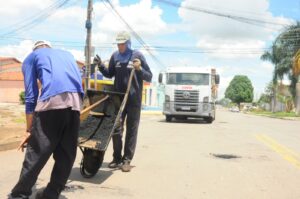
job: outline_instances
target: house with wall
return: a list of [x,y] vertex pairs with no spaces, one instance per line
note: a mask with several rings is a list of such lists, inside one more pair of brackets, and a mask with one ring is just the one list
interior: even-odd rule
[[[19,103],[19,95],[23,90],[24,92],[24,80],[22,72],[22,62],[19,60],[13,57],[0,57],[0,102],[17,103]],[[84,63],[80,61],[77,61],[78,68],[82,68],[84,65]]]

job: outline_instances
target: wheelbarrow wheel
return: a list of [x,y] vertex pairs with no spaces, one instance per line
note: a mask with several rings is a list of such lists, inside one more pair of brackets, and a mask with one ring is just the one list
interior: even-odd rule
[[105,151],[99,151],[85,148],[83,151],[83,155],[80,167],[80,171],[82,176],[86,178],[90,178],[96,175],[103,162]]

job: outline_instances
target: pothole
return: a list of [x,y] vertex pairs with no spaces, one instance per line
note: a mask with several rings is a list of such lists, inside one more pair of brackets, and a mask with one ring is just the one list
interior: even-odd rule
[[216,158],[225,159],[237,159],[242,157],[237,155],[231,154],[216,154],[213,153],[209,154]]

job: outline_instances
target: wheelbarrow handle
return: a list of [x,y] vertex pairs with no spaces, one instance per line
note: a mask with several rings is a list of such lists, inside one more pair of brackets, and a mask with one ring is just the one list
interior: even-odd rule
[[92,109],[94,108],[104,101],[109,98],[109,95],[106,95],[106,96],[95,103],[82,110],[80,113],[80,115],[84,115]]

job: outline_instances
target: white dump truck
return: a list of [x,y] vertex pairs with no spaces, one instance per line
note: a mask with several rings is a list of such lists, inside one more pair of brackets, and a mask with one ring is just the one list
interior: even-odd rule
[[174,118],[180,119],[197,118],[203,118],[207,123],[211,123],[215,120],[216,116],[216,109],[215,102],[217,98],[218,85],[220,80],[220,78],[215,69],[203,69],[200,67],[172,67],[164,71],[159,74],[159,81],[160,85],[164,92],[165,98],[163,106],[163,113],[166,117],[166,121],[169,122]]

